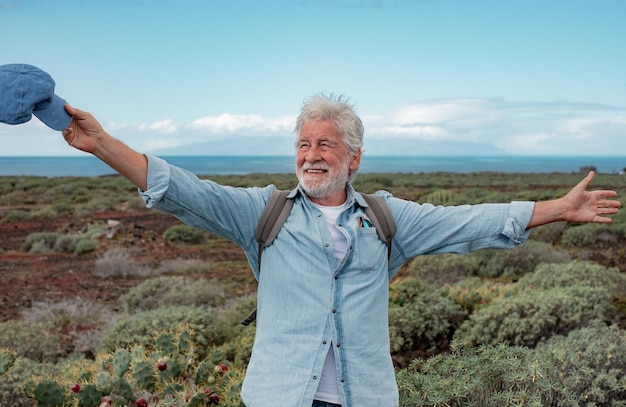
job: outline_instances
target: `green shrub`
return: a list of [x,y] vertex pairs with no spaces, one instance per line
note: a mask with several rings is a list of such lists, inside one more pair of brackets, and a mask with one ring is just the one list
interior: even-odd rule
[[54,202],[51,207],[54,211],[60,214],[61,213],[71,213],[73,210],[74,205],[72,203],[70,199],[66,197],[61,197]]
[[51,323],[45,322],[31,322],[19,320],[10,320],[5,322],[0,323],[0,348],[5,347],[14,349],[19,357],[28,358],[37,362],[54,362],[60,357],[60,342],[58,337],[54,331]]
[[409,368],[396,371],[396,377],[399,389],[401,407],[419,407],[423,406],[454,407],[571,406],[580,406],[580,400],[565,392],[557,396],[555,389],[560,389],[560,384],[550,360],[536,357],[532,351],[523,347],[510,347],[503,344],[476,348],[462,348],[457,344],[453,344],[453,352],[449,355],[440,355],[427,359],[416,359]]
[[534,273],[526,275],[517,282],[524,289],[547,289],[577,285],[578,286],[605,288],[611,293],[622,293],[626,292],[626,275],[622,273],[616,268],[607,268],[601,265],[595,263],[582,261],[573,261],[566,264],[543,264],[538,266]]
[[243,326],[239,323],[253,308],[253,298],[242,298],[228,303],[224,306],[219,308],[188,306],[179,306],[163,307],[126,316],[121,317],[107,329],[102,338],[102,347],[107,350],[111,350],[117,347],[126,347],[137,344],[144,345],[150,341],[154,332],[166,328],[176,329],[184,325],[188,326],[192,333],[194,342],[198,344],[200,351],[206,351],[212,346],[218,346],[234,338],[242,332]]
[[206,274],[210,269],[210,263],[195,259],[182,259],[171,259],[162,261],[155,272],[158,274]]
[[103,333],[101,345],[104,350],[111,351],[119,347],[127,348],[136,345],[145,346],[151,342],[154,333],[164,329],[178,329],[183,326],[188,326],[193,333],[194,341],[204,349],[208,349],[212,345],[218,345],[222,343],[220,335],[215,324],[215,310],[207,307],[181,306],[159,308],[120,317]]
[[504,250],[487,249],[478,251],[468,255],[476,259],[478,265],[473,274],[484,277],[494,278],[499,277],[515,279],[533,271],[538,264],[545,263],[562,263],[570,261],[570,256],[566,252],[554,250],[551,245],[541,242],[529,240],[523,245],[514,249]]
[[216,307],[224,304],[226,300],[225,291],[219,284],[211,280],[200,280],[177,276],[172,277],[160,277],[147,280],[140,284],[130,289],[127,293],[120,297],[120,301],[126,312],[133,313],[154,309],[165,306],[181,305],[208,306]]
[[[105,397],[115,406],[149,405],[154,406],[186,406],[191,407],[217,405],[228,407],[243,407],[239,394],[243,377],[243,370],[224,359],[223,351],[209,349],[204,357],[198,356],[197,345],[187,329],[177,330],[162,330],[155,332],[151,341],[144,346],[134,346],[128,349],[120,348],[96,355],[96,360],[75,359],[62,363],[60,371],[54,375],[36,376],[25,382],[23,386],[24,393],[40,406],[68,406],[97,407]],[[219,396],[219,401],[211,401],[210,397]],[[140,397],[145,401],[139,402]],[[70,389],[78,387],[75,391]]]
[[94,251],[97,245],[96,241],[84,235],[63,235],[59,236],[54,245],[54,251],[57,252],[71,253],[82,254]]
[[566,222],[556,222],[552,223],[533,228],[532,232],[530,235],[530,239],[547,243],[554,244],[558,244],[561,242],[563,234],[567,226]]
[[555,360],[553,370],[559,377],[562,387],[557,394],[574,394],[578,400],[585,400],[586,405],[605,406],[623,406],[626,401],[626,343],[626,332],[614,326],[609,327],[599,321],[593,321],[589,326],[571,332],[566,336],[556,336],[538,346],[537,351],[541,358]]
[[22,210],[11,210],[2,218],[2,222],[13,222],[25,220],[30,218],[30,212]]
[[163,235],[163,238],[168,241],[176,243],[194,244],[198,244],[203,242],[205,238],[205,235],[203,231],[197,228],[192,227],[183,224],[179,224],[171,227],[166,230]]
[[565,334],[572,330],[586,326],[591,320],[604,318],[614,309],[606,300],[609,292],[603,288],[574,286],[570,287],[541,290],[526,290],[512,298],[493,302],[471,315],[456,332],[454,338],[466,345],[495,344],[504,343],[509,345],[535,347],[539,342],[559,334]]
[[43,207],[32,212],[30,216],[31,219],[38,220],[47,220],[56,218],[59,214],[51,208],[49,208]]
[[18,357],[15,362],[14,366],[6,373],[0,376],[0,406],[15,407],[31,407],[35,406],[34,401],[26,396],[22,389],[29,379],[35,376],[41,377],[58,373],[59,368],[55,365],[38,363],[27,358]]
[[500,297],[508,298],[516,295],[520,289],[516,284],[510,283],[504,283],[491,280],[486,280],[476,277],[470,277],[451,285],[446,285],[437,290],[441,295],[450,299],[459,305],[470,314],[475,312],[483,306]]
[[420,350],[430,352],[436,349],[442,341],[448,341],[457,327],[462,323],[466,315],[459,305],[429,289],[425,289],[418,279],[409,278],[395,281],[391,284],[389,311],[389,328],[392,354],[409,351]]
[[478,267],[477,259],[469,256],[453,254],[444,254],[432,256],[419,256],[412,260],[409,265],[409,270],[412,275],[429,284],[439,287],[448,284],[453,284],[464,279],[469,274]]
[[621,230],[614,230],[608,224],[589,223],[585,223],[568,228],[564,233],[562,237],[562,241],[563,245],[571,247],[579,247],[577,248],[593,245],[602,241],[615,242],[622,235]]
[[77,241],[74,249],[74,253],[78,254],[82,254],[92,252],[96,249],[97,245],[97,241],[89,238],[83,237],[78,239],[78,241]]
[[44,232],[40,232],[38,233],[33,233],[28,235],[25,242],[22,246],[22,250],[26,252],[48,252],[53,251],[55,245],[60,236],[58,233]]
[[105,254],[96,260],[95,265],[94,275],[105,278],[117,277],[142,276],[149,274],[150,270],[146,266],[136,263],[131,259],[130,255],[126,250],[119,248],[114,248],[108,250]]
[[256,329],[256,325],[250,325],[243,330],[241,334],[226,342],[217,349],[221,350],[225,354],[225,358],[234,362],[236,365],[244,367],[248,365],[250,358],[254,341]]

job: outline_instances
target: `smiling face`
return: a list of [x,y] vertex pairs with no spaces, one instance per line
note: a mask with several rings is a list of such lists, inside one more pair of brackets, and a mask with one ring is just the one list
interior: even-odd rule
[[309,120],[303,126],[297,142],[296,169],[297,176],[307,195],[313,202],[321,205],[336,206],[343,204],[346,199],[346,184],[349,178],[350,171],[355,171],[360,166],[360,149],[355,155],[350,154],[343,140],[342,135],[333,122],[328,120]]

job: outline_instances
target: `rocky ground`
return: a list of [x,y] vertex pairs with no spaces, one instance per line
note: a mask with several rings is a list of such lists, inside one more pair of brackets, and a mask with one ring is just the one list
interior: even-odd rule
[[[121,212],[106,212],[93,214],[86,218],[59,217],[53,220],[14,222],[0,222],[0,321],[18,318],[21,310],[30,307],[33,303],[48,300],[70,299],[76,297],[96,299],[106,305],[111,304],[130,287],[136,285],[148,277],[105,278],[94,275],[96,260],[112,247],[118,246],[127,250],[135,262],[157,268],[163,260],[180,259],[196,259],[203,262],[210,261],[213,266],[204,278],[227,278],[231,281],[240,281],[255,285],[250,271],[245,265],[245,258],[239,248],[227,241],[211,242],[211,236],[207,244],[189,246],[170,243],[163,239],[163,231],[179,222],[173,217],[145,209]],[[98,246],[94,252],[85,254],[55,253],[34,254],[23,252],[22,247],[29,234],[40,232],[77,233],[94,224],[117,224],[112,237],[101,236],[98,240]]]

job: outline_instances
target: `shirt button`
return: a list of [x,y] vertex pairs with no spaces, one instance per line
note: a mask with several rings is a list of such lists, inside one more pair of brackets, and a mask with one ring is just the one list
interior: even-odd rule
[[340,382],[344,383],[345,382],[345,378],[342,377],[340,380]]
[[336,347],[340,347],[340,343],[338,343],[337,342]]
[[313,380],[317,380],[317,376],[314,375],[313,378]]
[[327,341],[325,340],[323,340],[323,344],[327,344]]
[[340,277],[337,275],[335,275],[334,278],[336,280]]
[[332,313],[336,313],[336,309],[334,307],[331,311]]

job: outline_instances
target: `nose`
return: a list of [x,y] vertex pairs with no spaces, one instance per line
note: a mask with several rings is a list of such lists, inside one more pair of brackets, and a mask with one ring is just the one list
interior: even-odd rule
[[313,145],[311,145],[307,150],[306,152],[305,159],[307,162],[316,162],[321,160],[321,157],[320,150],[317,146]]

